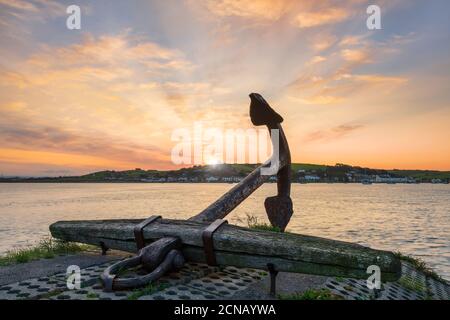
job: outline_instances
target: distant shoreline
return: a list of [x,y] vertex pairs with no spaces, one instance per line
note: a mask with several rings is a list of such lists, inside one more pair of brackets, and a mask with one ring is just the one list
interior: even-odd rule
[[[132,170],[118,171],[113,170],[101,171],[79,176],[39,177],[14,176],[4,177],[0,176],[0,182],[9,183],[235,183],[239,182],[259,166],[257,164],[218,164],[192,167],[166,171],[136,169]],[[420,183],[441,183],[446,184],[450,182],[450,171],[422,170],[396,170],[375,169],[339,164],[333,166],[312,164],[292,163],[291,168],[291,178],[293,183],[361,183],[365,184],[380,183],[392,184],[403,183],[411,184]],[[268,182],[276,182],[276,176],[268,177]]]
[[[47,184],[51,183],[58,184],[66,184],[70,183],[75,184],[237,184],[238,182],[178,182],[154,182],[132,181],[56,181],[15,181],[1,181],[0,179],[0,184],[28,184],[32,183],[41,184]],[[421,184],[440,185],[445,185],[450,184],[447,182],[434,183],[432,182],[406,183],[399,182],[398,183],[374,182],[373,185],[416,185]],[[352,184],[365,184],[360,182],[304,182],[292,181],[292,184]],[[268,181],[265,183],[276,183],[276,181]]]

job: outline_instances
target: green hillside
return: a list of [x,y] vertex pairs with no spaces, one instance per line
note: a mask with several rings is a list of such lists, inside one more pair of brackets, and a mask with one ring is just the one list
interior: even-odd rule
[[442,171],[420,170],[400,170],[394,169],[396,170],[390,170],[387,172],[397,175],[410,177],[415,179],[424,180],[440,179],[443,180],[450,180],[450,171]]
[[[256,168],[259,164],[220,164],[218,165],[210,165],[196,166],[174,170],[165,171],[153,170],[145,170],[138,168],[133,170],[119,171],[110,170],[97,172],[81,176],[48,177],[38,178],[0,178],[1,182],[236,182],[246,176]],[[389,170],[365,168],[361,167],[342,164],[337,164],[333,166],[299,163],[292,163],[292,182],[356,182],[371,181],[376,182],[381,177],[385,182],[402,180],[409,183],[422,182],[446,183],[450,181],[450,171],[416,170]]]

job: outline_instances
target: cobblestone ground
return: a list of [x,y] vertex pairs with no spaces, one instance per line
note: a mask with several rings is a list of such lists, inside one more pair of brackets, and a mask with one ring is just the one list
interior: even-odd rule
[[[134,300],[188,300],[231,299],[254,284],[261,281],[269,282],[267,271],[229,267],[219,268],[196,263],[187,263],[180,271],[168,274],[152,285],[139,290],[114,292],[110,293],[104,292],[99,281],[99,276],[107,266],[111,265],[115,261],[110,261],[105,263],[94,265],[81,269],[81,290],[68,290],[66,282],[66,273],[59,273],[38,278],[34,278],[4,285],[0,287],[0,299],[15,300],[19,299],[82,300],[90,299],[111,300],[129,299]],[[349,300],[366,300],[370,299],[393,300],[421,300],[425,299],[450,300],[450,289],[449,285],[426,276],[407,263],[403,263],[403,275],[399,281],[391,283],[385,283],[379,292],[374,292],[367,288],[365,280],[360,280],[341,278],[327,278],[323,284],[315,287],[315,289],[327,289],[336,295]],[[125,277],[139,274],[140,270],[136,270],[131,273],[120,275]]]

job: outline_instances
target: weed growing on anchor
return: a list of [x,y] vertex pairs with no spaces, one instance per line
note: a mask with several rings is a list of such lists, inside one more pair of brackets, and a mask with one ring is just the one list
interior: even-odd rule
[[278,232],[282,232],[280,228],[263,222],[264,223],[259,222],[257,217],[253,216],[247,214],[247,224],[250,229],[252,229],[266,231]]

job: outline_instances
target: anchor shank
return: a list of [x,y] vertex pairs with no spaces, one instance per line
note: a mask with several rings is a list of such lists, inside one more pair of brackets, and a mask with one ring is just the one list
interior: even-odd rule
[[269,176],[261,175],[260,169],[265,166],[267,166],[270,160],[256,169],[240,182],[216,201],[210,205],[200,213],[190,218],[191,221],[204,222],[211,222],[217,219],[222,219],[227,215],[259,187],[269,178]]

